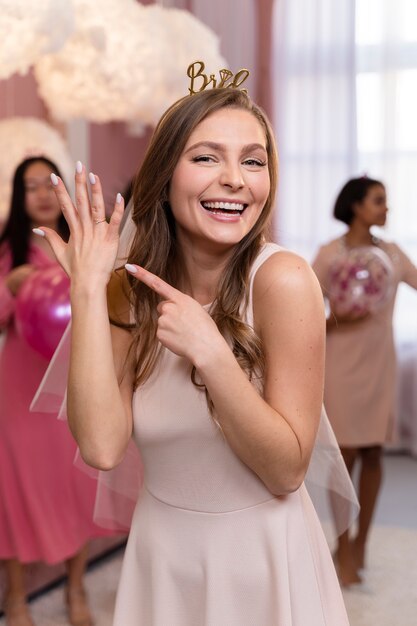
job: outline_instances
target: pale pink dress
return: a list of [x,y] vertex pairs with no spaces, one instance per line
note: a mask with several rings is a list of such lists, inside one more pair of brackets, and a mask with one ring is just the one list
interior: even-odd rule
[[[394,270],[394,288],[390,298],[381,310],[361,321],[350,324],[343,324],[329,331],[327,337],[325,390],[324,403],[338,442],[343,447],[363,447],[383,444],[392,440],[394,431],[396,392],[396,361],[392,323],[394,304],[398,285],[401,280],[417,290],[417,269],[400,248],[395,243],[380,241],[380,248],[390,256]],[[321,247],[313,265],[325,295],[330,292],[329,273],[332,266],[341,254],[345,254],[343,240],[339,238]]]
[[[162,359],[152,377],[135,392],[133,400],[134,435],[144,463],[144,485],[134,515],[122,570],[113,626],[345,626],[349,623],[329,550],[319,521],[304,484],[296,492],[284,497],[274,497],[260,480],[234,453],[209,414],[204,393],[193,385],[190,379],[190,363],[165,349]],[[251,288],[257,268],[272,254],[280,249],[273,244],[267,244],[255,262],[251,275]],[[247,320],[252,325],[252,302],[250,298]]]
[[[97,482],[73,466],[76,446],[66,423],[48,415],[29,412],[29,406],[49,363],[16,334],[14,319],[15,300],[3,281],[11,266],[11,254],[5,245],[0,253],[0,326],[6,334],[3,347],[0,351],[0,560],[15,558],[23,562],[41,561],[55,563],[74,555],[90,538],[110,533],[93,524],[93,512]],[[31,246],[28,262],[39,269],[51,266],[53,262],[39,247]]]

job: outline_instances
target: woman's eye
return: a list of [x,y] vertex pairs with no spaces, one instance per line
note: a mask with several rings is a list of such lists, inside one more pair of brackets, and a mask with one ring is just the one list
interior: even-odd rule
[[266,165],[266,161],[260,160],[262,159],[252,158],[248,158],[250,159],[246,159],[244,162],[245,165],[253,166],[262,167]]
[[210,162],[214,161],[214,157],[213,157],[209,155],[200,155],[192,158],[192,161],[195,162]]

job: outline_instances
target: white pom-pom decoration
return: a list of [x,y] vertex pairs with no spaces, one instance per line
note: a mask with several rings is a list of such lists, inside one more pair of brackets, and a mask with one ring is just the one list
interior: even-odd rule
[[55,52],[61,48],[74,29],[74,16],[72,3],[68,0],[0,0],[0,79],[5,79],[17,72],[23,74],[27,72],[31,65],[38,61],[43,54]]
[[120,121],[136,121],[146,124],[155,124],[162,112],[178,98],[187,94],[188,79],[186,72],[188,65],[197,59],[203,59],[209,72],[216,72],[225,65],[225,60],[220,56],[218,39],[213,32],[187,11],[164,8],[158,5],[143,6],[135,0],[101,0],[99,7],[90,0],[73,0],[75,11],[76,27],[73,35],[59,52],[45,56],[36,64],[35,75],[39,85],[39,93],[56,119],[63,120],[80,117],[97,122]]
[[74,166],[66,144],[60,134],[52,127],[39,119],[28,117],[12,117],[0,121],[0,220],[5,220],[9,209],[11,194],[11,184],[15,169],[24,159],[34,156],[45,156],[57,164],[67,184],[71,190]]

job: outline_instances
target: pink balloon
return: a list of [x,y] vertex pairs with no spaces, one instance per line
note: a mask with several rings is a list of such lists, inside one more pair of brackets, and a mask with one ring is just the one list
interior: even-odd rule
[[53,265],[48,268],[36,271],[28,277],[20,289],[16,298],[15,319],[17,332],[31,347],[47,359],[51,358],[71,317],[70,296],[70,282],[68,277],[59,265]]
[[394,283],[393,278],[393,267],[389,256],[382,250],[374,246],[365,246],[351,249],[335,263],[330,272],[329,302],[332,311],[339,316],[353,314],[358,317],[377,312],[384,306],[392,295]]

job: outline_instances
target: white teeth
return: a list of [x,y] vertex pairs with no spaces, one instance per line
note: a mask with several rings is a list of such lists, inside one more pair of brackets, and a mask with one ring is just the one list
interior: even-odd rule
[[229,211],[243,211],[245,205],[240,203],[222,202],[203,202],[203,207],[210,209],[219,209]]

